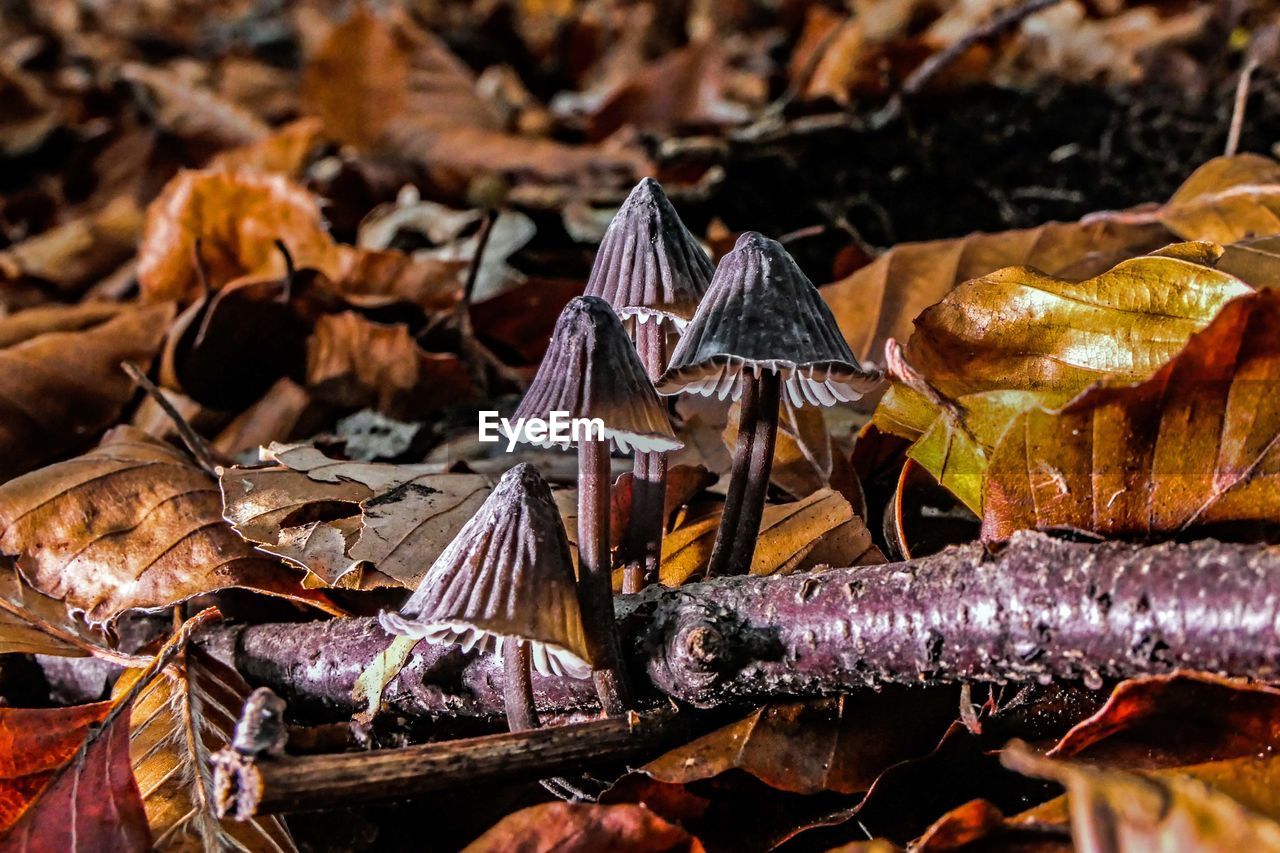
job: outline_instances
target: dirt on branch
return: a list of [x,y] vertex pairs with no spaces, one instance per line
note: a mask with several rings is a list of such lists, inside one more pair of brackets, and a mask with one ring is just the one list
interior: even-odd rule
[[[655,700],[663,695],[700,707],[780,698],[826,695],[891,683],[1076,679],[1097,687],[1102,681],[1187,668],[1241,676],[1274,677],[1280,657],[1279,603],[1270,592],[1259,600],[1258,591],[1274,588],[1280,553],[1264,546],[1228,544],[1211,540],[1151,546],[1070,543],[1041,534],[1023,533],[994,555],[980,545],[960,546],[917,561],[769,578],[728,578],[672,589],[656,588],[620,600],[619,610],[628,662],[638,687]],[[391,639],[369,618],[325,622],[222,627],[205,635],[204,644],[237,667],[252,683],[269,686],[307,713],[345,715],[357,709],[350,695],[356,678]],[[409,716],[497,717],[502,713],[501,668],[489,657],[422,643],[384,694],[387,710]],[[538,707],[558,714],[595,709],[591,681],[534,677]]]

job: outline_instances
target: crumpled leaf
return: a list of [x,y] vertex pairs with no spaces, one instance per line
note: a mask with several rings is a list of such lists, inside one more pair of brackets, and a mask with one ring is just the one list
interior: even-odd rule
[[28,585],[14,566],[5,560],[0,560],[0,655],[13,653],[76,656],[92,654],[108,657],[113,655],[103,634],[92,629],[71,613],[63,602],[37,592]]
[[[820,565],[843,566],[883,563],[885,558],[874,544],[864,522],[855,515],[847,499],[832,489],[825,488],[799,501],[766,506],[750,571],[752,575],[787,574]],[[703,571],[710,557],[720,519],[718,513],[677,528],[663,538],[659,580],[666,586],[679,586]]]
[[1280,441],[1280,411],[1273,392],[1280,377],[1280,346],[1274,333],[1280,326],[1280,294],[1265,289],[1234,300],[1174,358],[1144,381],[1129,385],[1118,379],[1091,388],[1059,410],[1035,408],[1016,418],[992,453],[987,479],[983,537],[1002,540],[1021,528],[1067,527],[1112,536],[1156,537],[1199,527],[1248,523],[1274,525],[1280,518]]
[[28,322],[24,312],[0,320],[0,339],[10,341],[0,354],[0,481],[33,469],[50,460],[85,447],[102,429],[113,423],[135,391],[131,381],[119,368],[120,361],[132,361],[145,366],[159,348],[164,329],[174,313],[171,303],[131,309],[64,331],[40,332],[71,317],[88,321],[77,308],[60,314],[56,309],[43,309],[38,323]]
[[148,207],[146,224],[138,257],[137,277],[144,301],[192,301],[200,292],[199,272],[196,263],[196,240],[201,240],[199,256],[211,288],[216,290],[245,275],[279,278],[286,272],[285,260],[273,241],[282,240],[299,267],[314,267],[328,273],[336,264],[336,249],[322,222],[316,198],[280,174],[216,171],[181,171]]
[[701,853],[703,846],[680,827],[664,820],[639,804],[602,805],[579,803],[551,802],[529,807],[509,815],[464,849],[464,853],[496,853],[518,849],[524,853],[547,853],[570,850],[608,850],[617,853]]
[[[478,475],[443,473],[442,466],[348,462],[331,459],[309,445],[273,445],[262,453],[264,460],[278,463],[268,468],[227,468],[220,477],[225,517],[242,537],[310,572],[312,584],[355,586],[398,584],[412,588],[489,494],[489,480]],[[372,570],[365,576],[362,563]]]
[[249,170],[267,173],[277,173],[294,180],[301,179],[314,151],[322,142],[323,124],[318,118],[301,118],[280,128],[262,139],[222,151],[210,160],[209,168],[235,172],[239,170]]
[[64,294],[76,295],[121,265],[133,254],[143,230],[143,215],[136,202],[129,196],[119,196],[98,210],[70,220],[33,236],[0,252],[0,276],[8,280],[32,280],[51,285]]
[[1096,222],[1050,223],[1035,228],[943,240],[900,244],[847,277],[819,289],[858,359],[877,361],[888,338],[906,340],[912,334],[914,318],[962,283],[1014,265],[1026,266],[1063,279],[1079,280],[1100,274],[1122,260],[1152,251],[1171,241],[1168,232],[1158,224],[1128,224],[1104,219]]
[[908,453],[976,513],[982,513],[982,485],[991,451],[1017,415],[1038,406],[1061,405],[1096,380],[1139,380],[1177,353],[1190,334],[1205,325],[1229,299],[1251,291],[1247,283],[1209,266],[1221,253],[1216,245],[1191,243],[1171,247],[1156,254],[1125,261],[1099,276],[1077,283],[1046,276],[1028,268],[1011,267],[961,285],[917,319],[917,329],[905,349],[903,363],[891,367],[898,379],[878,407],[873,421],[879,428],[917,441]]
[[221,506],[215,482],[180,452],[127,425],[112,429],[97,448],[77,458],[51,465],[0,486],[0,550],[16,558],[17,565],[35,589],[83,612],[90,625],[110,622],[126,610],[163,608],[210,591],[235,586],[306,601],[331,609],[322,597],[301,590],[295,572],[253,550],[221,518]]
[[806,795],[824,791],[855,793],[867,791],[886,768],[901,761],[930,753],[959,714],[956,692],[947,688],[924,691],[893,686],[863,695],[764,706],[748,716],[671,751],[645,765],[640,771],[663,782],[681,784],[707,779],[735,769],[743,771],[780,790]]
[[372,322],[355,311],[320,317],[307,344],[307,387],[314,397],[345,409],[372,407],[389,416],[404,419],[414,419],[443,406],[465,403],[476,395],[469,367],[454,355],[428,352],[422,349],[404,324],[388,325]]
[[1086,765],[1040,757],[1025,746],[1014,743],[1002,753],[1005,765],[1023,774],[1056,781],[1068,788],[1072,831],[1077,846],[1104,851],[1141,850],[1152,849],[1236,852],[1240,850],[1280,850],[1280,824],[1250,811],[1231,798],[1194,779],[1170,775],[1155,777],[1114,770],[1099,770]]
[[[218,819],[215,809],[216,798],[211,769],[211,756],[231,742],[236,720],[251,689],[239,673],[195,647],[189,647],[142,689],[133,703],[130,716],[129,752],[156,850],[206,850],[291,851],[295,848],[287,827],[277,815],[262,815],[245,822]],[[127,669],[116,683],[114,695],[121,696],[136,684],[140,671]]]
[[148,110],[155,123],[197,150],[214,150],[257,143],[270,134],[270,128],[254,115],[206,88],[192,83],[170,69],[128,61],[118,71],[120,78],[143,92],[138,99]]

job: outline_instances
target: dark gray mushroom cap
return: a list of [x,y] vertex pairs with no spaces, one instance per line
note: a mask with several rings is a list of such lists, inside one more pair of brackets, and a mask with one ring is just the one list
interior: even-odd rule
[[814,286],[780,244],[753,231],[741,235],[733,250],[722,259],[695,317],[684,332],[657,387],[662,394],[691,393],[737,400],[741,395],[746,372],[776,371],[781,374],[786,392],[795,406],[809,404],[828,406],[857,399],[880,383],[881,372],[861,366],[843,337],[831,312]]
[[582,430],[579,436],[563,440],[529,435],[528,426],[518,427],[521,418],[552,419],[552,413],[566,413],[566,419],[599,419],[603,424],[603,437],[612,439],[624,453],[633,447],[645,451],[664,451],[680,447],[666,411],[617,315],[605,301],[591,295],[573,298],[561,313],[539,370],[511,420],[517,425],[512,437],[521,442],[543,446],[567,446],[589,436]]
[[568,542],[562,521],[547,484],[531,465],[520,464],[507,471],[482,506],[433,564],[414,593],[398,613],[382,612],[378,621],[389,632],[442,644],[460,643],[464,650],[475,648],[501,656],[505,640],[518,639],[530,642],[534,667],[541,673],[585,677],[591,672]]
[[633,316],[642,324],[650,319],[667,320],[679,329],[692,318],[712,276],[713,264],[681,220],[657,181],[645,177],[631,192],[612,220],[600,246],[584,294],[605,299],[622,318]]

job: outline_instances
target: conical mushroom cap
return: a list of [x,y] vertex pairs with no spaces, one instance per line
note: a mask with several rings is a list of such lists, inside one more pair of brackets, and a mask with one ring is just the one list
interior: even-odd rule
[[533,467],[522,463],[507,471],[481,508],[431,566],[417,589],[399,613],[382,612],[378,620],[388,632],[438,643],[460,643],[464,650],[494,651],[501,656],[504,639],[530,641],[534,666],[540,673],[585,677],[591,671],[567,538],[549,487]]
[[692,318],[712,276],[713,264],[681,220],[657,181],[646,177],[631,192],[612,220],[599,249],[584,294],[605,299],[621,317],[635,316],[642,323],[651,318],[670,321],[679,329]]
[[741,396],[745,371],[778,371],[793,405],[829,405],[857,399],[880,383],[880,372],[860,366],[816,288],[779,243],[752,231],[741,235],[733,250],[722,259],[695,317],[685,331],[657,385],[661,394],[690,393],[736,399]]
[[[567,418],[598,418],[604,423],[603,436],[613,439],[624,453],[632,447],[645,451],[664,451],[680,447],[666,411],[617,315],[603,299],[590,296],[572,298],[558,318],[548,349],[536,375],[511,420],[517,424],[522,417],[551,420],[553,412],[567,413]],[[526,426],[514,428],[515,440],[541,446],[567,446],[577,440],[530,437]]]

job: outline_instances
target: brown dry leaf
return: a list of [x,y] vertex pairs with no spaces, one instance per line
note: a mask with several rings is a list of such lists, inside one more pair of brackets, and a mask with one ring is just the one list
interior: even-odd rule
[[[670,520],[675,512],[701,492],[715,483],[718,478],[701,465],[675,464],[668,469],[664,502],[664,519]],[[630,517],[634,474],[629,471],[619,476],[611,488],[610,542],[621,543]],[[572,495],[572,500],[567,502],[565,508],[569,508],[568,503],[574,504],[572,512],[576,514],[576,490],[563,490],[556,493],[557,498],[563,500]]]
[[0,486],[0,550],[15,557],[19,568],[36,589],[83,613],[91,625],[109,622],[130,608],[153,609],[172,605],[197,595],[229,587],[239,587],[327,606],[322,598],[303,591],[293,570],[252,550],[221,518],[221,504],[215,482],[177,450],[156,441],[135,428],[122,425],[109,432],[97,448],[82,456],[52,465]]
[[[128,308],[113,316],[104,310],[100,322],[93,323],[97,309],[39,309],[39,316],[29,317],[22,313],[0,320],[0,339],[12,342],[0,351],[0,475],[0,482],[85,446],[103,429],[114,422],[135,391],[131,381],[118,367],[123,360],[146,366],[159,348],[164,330],[173,315],[173,306],[167,303],[143,308]],[[42,333],[45,329],[68,329]],[[22,340],[24,334],[36,335]]]
[[[845,566],[881,563],[885,558],[872,543],[870,534],[862,520],[856,517],[848,501],[833,489],[825,488],[799,501],[765,507],[758,540],[750,571],[752,575],[786,574],[820,565]],[[663,539],[659,581],[668,586],[679,586],[704,570],[710,557],[720,519],[719,513],[677,528]]]
[[381,16],[360,5],[347,21],[335,28],[308,62],[302,86],[303,108],[322,119],[329,134],[343,142],[367,150],[386,146],[386,134],[393,124],[409,116],[420,132],[459,126],[498,129],[499,118],[475,91],[475,78],[435,35],[416,26],[402,10],[394,9]]
[[80,656],[93,654],[109,658],[115,657],[104,634],[94,630],[72,614],[64,603],[35,591],[22,578],[16,568],[7,560],[0,560],[0,654],[40,654],[66,656]]
[[168,68],[129,61],[119,68],[119,77],[143,92],[138,100],[145,105],[155,123],[169,133],[181,139],[196,152],[210,152],[232,147],[249,145],[259,142],[270,134],[270,128],[254,115]]
[[[227,468],[221,476],[225,516],[243,537],[311,572],[315,579],[327,585],[360,586],[394,583],[412,588],[489,494],[488,480],[477,475],[443,473],[442,466],[347,462],[331,459],[310,445],[274,445],[263,453],[264,459],[279,464],[265,468]],[[373,572],[351,574],[366,564]]]
[[[200,850],[291,851],[296,849],[286,826],[278,816],[264,815],[245,822],[219,819],[214,808],[217,798],[210,769],[212,755],[230,744],[237,718],[251,688],[237,672],[195,647],[189,647],[138,693],[130,714],[129,753],[156,850]],[[140,671],[127,669],[117,682],[113,692],[118,697],[135,685]]]
[[1171,241],[1169,233],[1156,223],[1129,224],[1105,220],[1088,223],[1050,223],[1036,228],[917,243],[900,244],[844,279],[820,288],[853,351],[861,359],[879,361],[886,339],[907,340],[913,330],[913,319],[961,283],[1015,265],[1031,267],[1062,278],[1081,280],[1101,273],[1122,260],[1152,251]]
[[588,138],[600,141],[627,125],[653,132],[670,132],[680,128],[729,126],[745,122],[751,116],[747,108],[726,98],[727,71],[724,53],[717,41],[706,38],[666,54],[640,70],[601,100],[587,117]]
[[463,403],[475,396],[470,370],[457,356],[425,352],[417,343],[403,324],[385,325],[373,322],[354,312],[320,317],[307,346],[307,388],[315,398],[339,407],[350,409],[373,407],[392,417],[411,419],[441,406]]
[[1171,775],[1156,777],[1114,770],[1100,770],[1086,765],[1040,757],[1022,744],[1014,743],[1002,753],[1005,765],[1023,774],[1056,781],[1067,787],[1073,837],[1078,845],[1104,851],[1156,849],[1237,852],[1241,850],[1280,851],[1280,824],[1253,812],[1231,798],[1194,779]]
[[497,853],[518,850],[522,853],[549,853],[573,850],[607,850],[613,853],[701,853],[704,849],[700,843],[677,825],[667,822],[640,805],[602,805],[579,803],[551,802],[529,807],[510,814],[464,849],[464,853]]
[[0,275],[9,280],[28,279],[51,285],[65,295],[76,295],[114,270],[130,258],[136,248],[143,229],[143,214],[131,197],[119,196],[100,210],[71,220],[27,239],[0,253]]
[[323,123],[317,118],[303,118],[287,124],[264,138],[252,143],[220,152],[209,162],[209,168],[233,172],[245,170],[280,174],[294,180],[300,180],[315,151],[322,142]]
[[878,406],[874,421],[879,428],[916,441],[908,453],[976,513],[982,513],[982,484],[992,450],[1016,416],[1037,406],[1059,405],[1098,380],[1137,381],[1174,356],[1192,333],[1203,327],[1228,300],[1252,290],[1245,282],[1212,267],[1222,252],[1215,244],[1189,243],[1173,245],[1155,254],[1129,260],[1080,283],[1052,277],[1024,267],[1007,268],[961,285],[921,315],[903,357],[890,366],[897,380]]
[[227,458],[233,458],[244,452],[275,442],[289,441],[311,402],[310,395],[300,386],[285,377],[270,387],[259,400],[244,410],[222,429],[210,443],[213,450]]
[[849,794],[867,791],[884,770],[894,764],[930,753],[957,717],[959,704],[954,689],[923,690],[891,686],[865,695],[765,706],[740,720],[668,752],[640,769],[646,774],[663,782],[683,784],[711,778],[731,770],[741,770],[780,790],[803,794],[831,791]]
[[1195,170],[1169,200],[1153,214],[1172,231],[1185,239],[1208,240],[1224,244],[1280,233],[1280,163],[1262,155],[1246,153],[1212,159]]
[[148,207],[146,225],[139,253],[137,274],[144,301],[191,301],[201,292],[195,253],[197,239],[201,240],[200,259],[207,273],[210,287],[216,290],[245,275],[280,278],[286,272],[284,258],[273,241],[282,240],[299,267],[314,267],[329,274],[335,268],[337,249],[322,223],[319,205],[313,196],[283,176],[243,171],[184,171],[174,178]]
[[469,265],[467,261],[424,258],[392,250],[363,249],[339,245],[333,258],[332,267],[327,271],[329,288],[352,305],[368,309],[399,303],[414,304],[429,312],[438,312],[450,309],[461,300],[464,274]]
[[1273,526],[1280,518],[1280,406],[1273,391],[1280,380],[1280,347],[1274,331],[1280,327],[1280,294],[1265,289],[1234,300],[1174,358],[1144,381],[1131,385],[1119,380],[1092,387],[1060,410],[1035,408],[1016,418],[993,451],[987,476],[983,536],[1000,540],[1023,528],[1067,527],[1113,536],[1154,537],[1206,526],[1250,523]]

